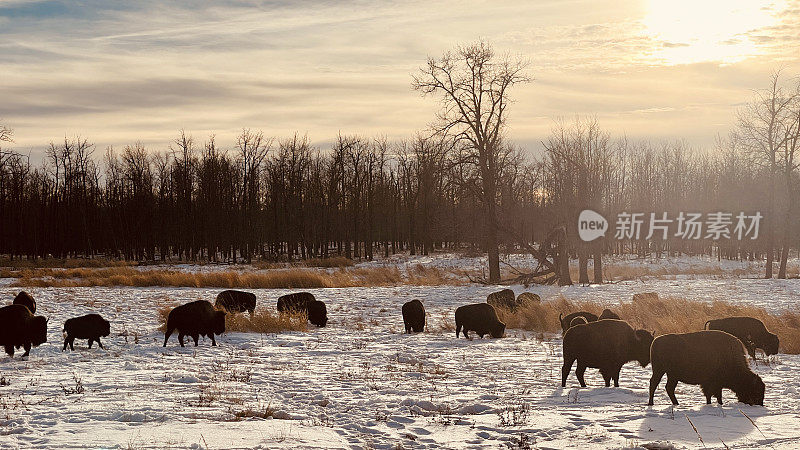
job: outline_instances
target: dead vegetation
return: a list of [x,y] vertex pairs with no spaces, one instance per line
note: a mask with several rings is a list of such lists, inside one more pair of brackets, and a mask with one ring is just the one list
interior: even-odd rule
[[[252,316],[246,313],[227,314],[225,320],[226,332],[275,333],[290,331],[307,331],[308,323],[307,315],[303,312],[287,313],[280,314],[266,309],[257,309]],[[170,306],[163,306],[158,309],[159,330],[165,333],[167,319],[170,312],[176,305]]]
[[1,276],[18,278],[11,286],[19,287],[80,287],[103,286],[163,287],[230,288],[310,288],[363,287],[409,285],[458,285],[466,282],[452,273],[437,268],[415,265],[404,270],[394,266],[368,267],[342,267],[328,270],[305,268],[278,269],[249,272],[232,270],[211,272],[190,272],[167,269],[141,270],[131,267],[55,269],[45,268],[9,271]]
[[[780,315],[771,314],[762,308],[744,305],[738,305],[719,300],[709,303],[689,300],[684,298],[670,297],[665,298],[643,297],[630,302],[621,303],[610,308],[634,327],[654,331],[656,335],[697,331],[702,330],[707,320],[731,316],[749,316],[761,320],[769,330],[779,336],[781,353],[800,354],[800,313],[786,311]],[[514,313],[502,308],[498,308],[498,316],[508,327],[540,332],[560,332],[559,314],[566,314],[577,311],[587,311],[599,315],[607,305],[589,301],[573,302],[562,296],[542,303],[533,303],[517,309]]]

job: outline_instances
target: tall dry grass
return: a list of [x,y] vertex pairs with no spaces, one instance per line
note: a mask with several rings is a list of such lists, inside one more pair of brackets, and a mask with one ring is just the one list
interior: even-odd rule
[[[277,333],[288,331],[307,331],[308,327],[308,320],[305,312],[296,312],[280,314],[264,309],[256,311],[252,316],[246,313],[226,314],[226,332]],[[164,306],[158,309],[159,330],[165,333],[167,319],[170,312],[175,306]]]
[[304,268],[279,269],[266,271],[246,272],[232,270],[212,272],[188,272],[168,269],[138,270],[132,267],[57,269],[25,269],[14,272],[11,277],[18,279],[10,285],[16,287],[80,287],[103,286],[166,287],[229,288],[316,288],[393,286],[402,284],[413,285],[448,285],[463,284],[465,281],[454,274],[439,269],[417,265],[404,270],[393,266],[371,267],[348,267],[327,270]]
[[[791,354],[800,354],[800,313],[786,311],[779,315],[770,314],[762,308],[719,301],[708,303],[674,297],[662,298],[646,297],[627,303],[622,303],[610,308],[634,327],[654,331],[656,335],[671,333],[682,333],[702,330],[707,320],[731,316],[749,316],[761,320],[769,330],[779,336],[781,352]],[[559,314],[566,314],[577,311],[587,311],[599,315],[606,306],[590,301],[573,302],[562,296],[546,302],[529,304],[518,309],[513,313],[506,309],[498,308],[498,317],[509,327],[541,332],[560,332]]]

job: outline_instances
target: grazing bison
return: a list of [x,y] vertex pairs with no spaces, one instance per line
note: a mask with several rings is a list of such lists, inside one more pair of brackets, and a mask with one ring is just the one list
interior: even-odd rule
[[216,298],[215,307],[222,308],[231,313],[242,312],[248,311],[251,316],[253,314],[256,306],[256,297],[253,293],[235,290],[226,290],[219,293]]
[[576,374],[581,386],[585,387],[584,373],[587,367],[599,368],[605,382],[605,386],[609,387],[613,378],[615,388],[619,386],[619,376],[622,365],[630,361],[638,361],[643,368],[650,362],[650,346],[653,341],[653,335],[645,330],[635,330],[626,322],[619,320],[610,319],[599,321],[595,321],[568,329],[563,339],[562,387],[566,387],[566,380],[573,364],[577,360]]
[[425,325],[425,309],[421,301],[415,299],[403,304],[402,309],[402,314],[405,327],[406,333],[417,332],[423,332]]
[[36,310],[36,303],[31,295],[24,291],[20,291],[14,299],[12,304],[20,304],[25,306],[29,309],[32,314],[35,314]]
[[571,328],[578,325],[587,324],[588,322],[586,318],[582,316],[577,316],[572,319],[570,323],[569,328]]
[[578,312],[571,313],[566,316],[562,314],[559,315],[559,319],[561,326],[563,335],[569,329],[571,323],[574,318],[580,316],[585,318],[587,322],[593,322],[598,320],[598,316],[592,313],[580,311]]
[[19,304],[13,304],[0,308],[0,346],[3,346],[5,351],[9,356],[13,357],[15,352],[15,347],[22,347],[26,350],[22,357],[28,356],[32,347],[41,345],[47,341],[47,319],[42,316],[34,316],[26,306]]
[[503,290],[489,294],[487,297],[487,303],[491,305],[496,308],[502,307],[513,311],[518,306],[514,292],[510,289],[503,289]]
[[698,332],[679,334],[668,334],[657,337],[653,342],[651,348],[651,358],[653,372],[649,389],[649,405],[653,405],[654,393],[665,373],[667,377],[666,390],[674,406],[678,404],[675,394],[675,389],[678,382],[700,385],[707,401],[707,405],[711,403],[711,397],[716,396],[718,404],[722,404],[722,388],[729,388],[736,394],[739,401],[751,405],[763,405],[765,386],[760,377],[752,372],[747,363],[742,343],[732,335],[718,330],[707,330]]
[[618,315],[609,309],[604,309],[599,317],[599,320],[608,319],[614,319],[619,320],[620,318]]
[[541,299],[539,295],[532,293],[528,292],[524,292],[518,295],[516,301],[517,305],[522,306],[535,303],[540,303]]
[[769,332],[760,320],[750,317],[729,317],[726,318],[710,320],[705,323],[704,329],[724,331],[736,337],[743,343],[751,357],[755,359],[755,348],[761,348],[767,356],[778,353],[779,343],[778,335]]
[[505,330],[505,324],[498,319],[495,309],[491,304],[485,303],[478,303],[458,307],[455,312],[456,334],[457,338],[463,327],[463,336],[469,339],[468,331],[475,331],[482,339],[486,334],[490,334],[495,338],[501,338]]
[[68,319],[64,325],[64,331],[66,334],[62,351],[66,350],[68,345],[74,351],[74,341],[76,338],[81,339],[88,339],[88,348],[92,348],[93,342],[97,342],[100,348],[104,348],[99,338],[109,336],[110,332],[110,323],[98,314],[89,314],[84,316]]
[[226,312],[215,310],[211,303],[205,300],[199,300],[175,307],[169,314],[167,319],[164,346],[165,348],[169,338],[175,330],[178,330],[178,337],[181,347],[184,347],[183,336],[188,336],[192,337],[196,346],[198,346],[198,340],[201,335],[209,337],[212,342],[212,346],[216,346],[215,334],[220,335],[225,332],[225,318]]
[[316,300],[312,293],[305,292],[299,292],[285,295],[278,298],[277,305],[278,312],[303,312],[307,313],[309,322],[319,327],[325,327],[328,321],[326,304],[324,302]]

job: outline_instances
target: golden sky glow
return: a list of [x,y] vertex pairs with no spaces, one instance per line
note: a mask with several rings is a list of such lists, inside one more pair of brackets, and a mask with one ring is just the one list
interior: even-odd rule
[[81,2],[0,0],[0,120],[15,129],[15,149],[36,154],[51,141],[78,134],[88,137],[101,151],[108,145],[122,146],[140,140],[150,149],[164,150],[182,127],[201,141],[214,132],[220,145],[230,146],[241,127],[264,130],[264,134],[281,137],[300,131],[324,148],[339,132],[402,138],[426,127],[436,113],[437,103],[411,90],[411,76],[430,55],[438,55],[456,45],[484,37],[498,48],[529,60],[533,83],[515,88],[509,124],[511,138],[527,148],[538,148],[557,118],[590,113],[612,134],[659,139],[684,139],[699,146],[710,145],[718,133],[726,133],[732,126],[735,108],[766,83],[770,71],[783,67],[787,74],[800,75],[800,0],[765,1],[729,0],[640,0],[378,1],[253,0],[188,2],[85,0]]

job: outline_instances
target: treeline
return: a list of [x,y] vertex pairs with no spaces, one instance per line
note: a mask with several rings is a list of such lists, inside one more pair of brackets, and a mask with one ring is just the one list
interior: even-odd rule
[[[168,151],[151,151],[139,144],[108,150],[98,159],[86,138],[67,139],[48,148],[45,161],[36,167],[22,154],[6,150],[0,165],[0,252],[17,257],[81,257],[101,254],[134,260],[201,260],[222,261],[340,256],[366,259],[399,251],[426,253],[437,247],[483,249],[484,217],[472,167],[459,161],[461,153],[452,141],[423,137],[396,143],[356,136],[340,136],[330,149],[317,149],[301,135],[277,141],[244,129],[231,150],[220,149],[212,137],[199,147],[191,137],[182,132]],[[674,219],[679,212],[754,211],[766,209],[769,193],[768,172],[736,147],[735,142],[721,139],[715,152],[698,152],[681,142],[657,143],[614,140],[590,119],[558,125],[545,144],[545,153],[536,159],[510,147],[506,152],[498,185],[498,212],[501,244],[507,252],[540,242],[558,225],[575,223],[579,211],[590,206],[612,221],[619,211],[668,212]],[[753,257],[765,253],[763,240],[689,240],[671,235],[668,240],[645,240],[646,226],[639,240],[605,240],[601,252],[634,252],[707,253],[718,247],[725,257]],[[778,183],[776,202],[779,216],[796,213],[789,188]],[[797,221],[769,218],[781,232],[785,223],[791,227],[788,244],[797,248]],[[570,247],[575,255],[594,252],[570,231]]]

